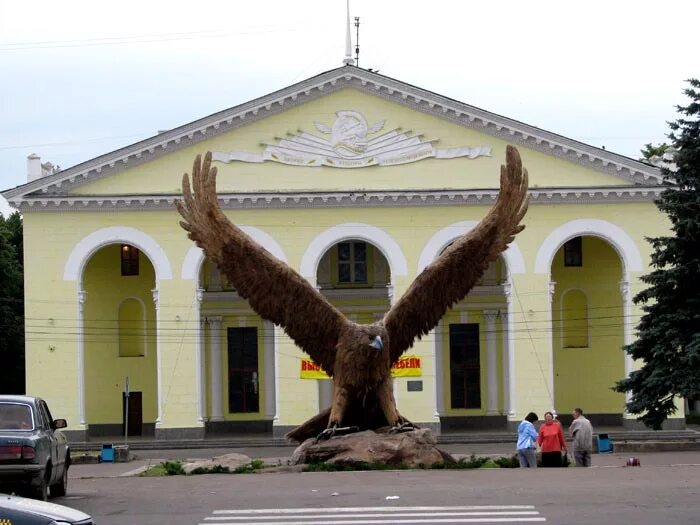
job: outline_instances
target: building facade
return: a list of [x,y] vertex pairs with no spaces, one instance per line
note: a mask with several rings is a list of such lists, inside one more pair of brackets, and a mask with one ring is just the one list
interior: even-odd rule
[[[641,312],[631,301],[649,267],[651,248],[644,238],[669,232],[668,222],[652,202],[663,190],[658,169],[362,69],[347,65],[2,193],[24,215],[27,391],[49,400],[56,411],[67,415],[74,438],[122,434],[128,389],[130,434],[171,438],[252,432],[281,435],[329,404],[332,385],[279,328],[256,315],[182,231],[174,204],[181,194],[181,174],[190,171],[195,154],[213,151],[220,202],[226,214],[269,252],[296,270],[351,319],[368,323],[380,318],[413,281],[454,239],[477,224],[496,199],[506,144],[517,145],[530,176],[530,205],[524,229],[468,297],[454,307],[395,369],[394,390],[400,412],[415,422],[443,432],[458,429],[506,429],[530,411],[567,413],[581,405],[597,424],[636,426],[635,417],[624,413],[624,397],[610,388],[636,366],[620,348],[631,341]],[[678,417],[669,426],[683,426]]]

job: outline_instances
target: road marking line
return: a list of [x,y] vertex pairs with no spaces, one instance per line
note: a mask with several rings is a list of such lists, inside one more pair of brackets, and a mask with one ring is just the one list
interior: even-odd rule
[[[397,524],[412,524],[427,523],[431,524],[442,523],[510,523],[537,522],[545,522],[546,518],[541,517],[505,518],[458,518],[436,519],[431,518],[425,519],[405,519],[397,520],[393,519],[369,520],[342,520],[320,521],[308,522],[310,521],[303,521],[281,522],[285,525],[312,525],[366,525]],[[268,521],[266,522],[257,522],[257,525],[280,525],[281,521]],[[237,525],[237,522],[230,522],[230,525]],[[205,522],[198,525],[209,525],[209,523]],[[221,525],[225,525],[228,522],[221,522]]]
[[534,510],[534,505],[501,505],[485,506],[437,506],[383,507],[345,507],[323,508],[286,508],[276,509],[272,508],[268,509],[236,509],[214,510],[212,514],[300,514],[310,512],[323,513],[368,512],[402,512],[413,511],[420,512],[443,511],[473,511],[518,510]]
[[[511,512],[505,511],[486,512],[488,511],[476,512],[432,512],[428,514],[431,516],[439,517],[454,516],[535,516],[540,513],[535,510],[523,510]],[[266,516],[218,516],[203,518],[208,521],[239,520],[264,520],[274,518],[285,520],[295,519],[300,516]],[[309,519],[338,518],[386,518],[387,514],[374,514],[367,513],[363,514],[308,514],[303,517]],[[390,516],[393,518],[397,516],[404,518],[418,518],[427,514],[424,512],[399,512]]]
[[[538,511],[481,511],[477,512],[432,512],[428,513],[424,512],[418,513],[392,513],[391,517],[422,517],[429,516],[436,517],[459,516],[514,516],[539,515]],[[207,517],[203,519],[208,521],[239,520],[261,520],[273,518],[283,520],[296,519],[300,517],[299,515],[280,516],[278,515],[259,515],[255,516],[223,516]],[[343,518],[358,518],[362,517],[375,518],[382,518],[389,517],[387,514],[375,513],[359,513],[355,514],[309,514],[302,516],[306,519]]]

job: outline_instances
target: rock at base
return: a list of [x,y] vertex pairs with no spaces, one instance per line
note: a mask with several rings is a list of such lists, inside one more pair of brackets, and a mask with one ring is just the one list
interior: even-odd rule
[[295,450],[290,461],[291,465],[318,463],[350,466],[367,463],[414,467],[425,467],[433,465],[454,462],[453,458],[447,453],[437,448],[437,438],[430,429],[417,429],[407,432],[393,434],[385,432],[369,430],[347,435],[333,437],[329,440],[316,442],[315,438],[308,439]]
[[205,460],[187,462],[182,465],[183,470],[186,474],[190,474],[194,470],[198,468],[210,469],[217,466],[228,467],[232,471],[241,466],[251,463],[251,458],[243,454],[231,453]]

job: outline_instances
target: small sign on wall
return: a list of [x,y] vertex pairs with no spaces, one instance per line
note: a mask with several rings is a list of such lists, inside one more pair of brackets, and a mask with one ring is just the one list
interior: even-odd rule
[[422,392],[423,390],[423,384],[422,380],[411,380],[407,381],[407,391],[412,392]]

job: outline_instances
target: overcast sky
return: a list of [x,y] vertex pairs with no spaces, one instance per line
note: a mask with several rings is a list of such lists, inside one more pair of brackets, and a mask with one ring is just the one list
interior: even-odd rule
[[[178,1],[174,0],[71,1],[0,0],[0,189],[7,189],[26,182],[26,157],[32,152],[65,168],[168,129],[246,101],[343,64],[345,34],[345,0]],[[687,1],[543,1],[351,0],[351,16],[360,16],[360,66],[476,106],[578,140],[636,158],[643,143],[663,141],[668,130],[667,121],[676,119],[675,105],[687,103],[681,93],[686,78],[700,76],[697,39],[700,3]]]

